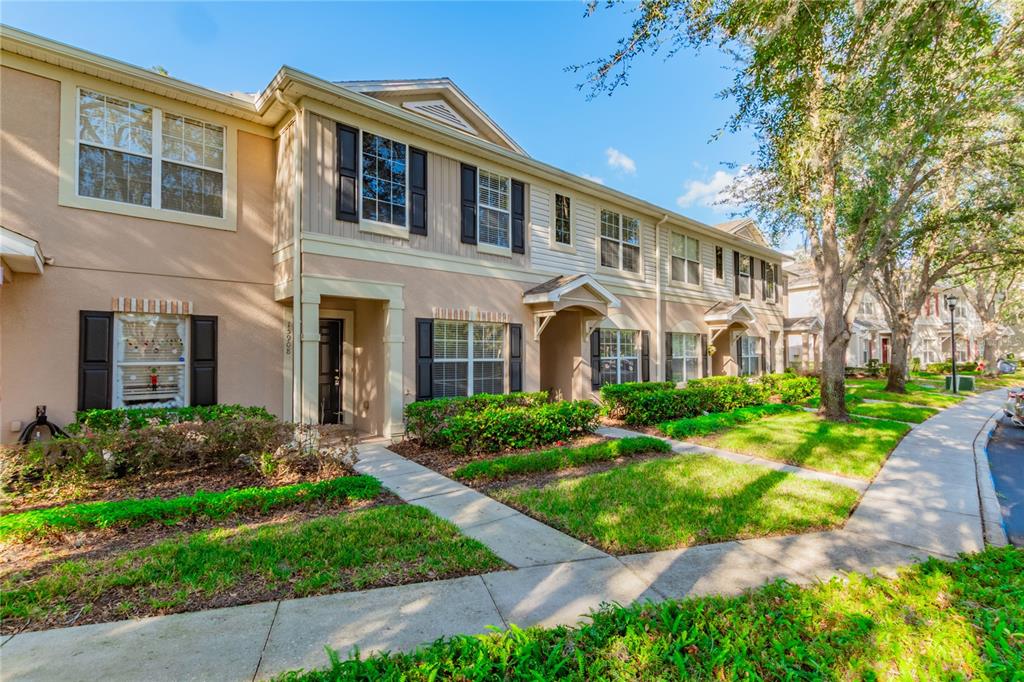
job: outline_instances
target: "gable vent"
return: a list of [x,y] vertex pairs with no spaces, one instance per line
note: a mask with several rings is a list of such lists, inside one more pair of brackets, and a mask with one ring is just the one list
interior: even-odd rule
[[432,101],[417,101],[405,102],[401,105],[405,108],[455,128],[478,136],[477,131],[461,116],[442,100],[434,100]]

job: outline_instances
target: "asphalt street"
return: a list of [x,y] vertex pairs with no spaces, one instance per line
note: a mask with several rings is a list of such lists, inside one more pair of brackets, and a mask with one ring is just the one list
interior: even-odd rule
[[1024,429],[1012,425],[1009,419],[1004,416],[998,422],[996,430],[988,444],[989,462],[1009,541],[1015,546],[1024,547]]

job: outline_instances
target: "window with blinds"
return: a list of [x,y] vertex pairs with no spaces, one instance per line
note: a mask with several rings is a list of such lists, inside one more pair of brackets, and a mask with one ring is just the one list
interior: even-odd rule
[[115,363],[113,401],[113,407],[160,407],[187,405],[187,363],[188,357],[187,316],[126,313],[115,315]]

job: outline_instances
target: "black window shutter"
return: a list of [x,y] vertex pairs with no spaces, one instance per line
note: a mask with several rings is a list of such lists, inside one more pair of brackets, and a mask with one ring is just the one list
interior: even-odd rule
[[427,154],[424,150],[409,147],[410,207],[410,234],[427,235],[428,231],[427,222]]
[[101,311],[80,311],[78,410],[107,409],[112,406],[112,373],[113,313]]
[[672,344],[672,332],[665,332],[665,354],[664,358],[665,376],[665,381],[673,381]]
[[733,263],[734,283],[735,293],[738,297],[740,293],[740,255],[737,251],[733,250]]
[[433,319],[427,318],[416,318],[416,400],[432,399],[433,336]]
[[737,375],[742,374],[742,336],[738,336],[736,343],[736,353],[735,358],[737,366]]
[[767,286],[766,267],[766,263],[762,258],[760,261],[760,270],[761,286],[762,300],[767,300]]
[[600,330],[596,329],[591,333],[590,344],[590,360],[592,376],[592,388],[596,390],[601,387],[600,370],[601,359],[600,354]]
[[644,382],[650,381],[650,332],[645,330],[641,332],[641,380]]
[[461,243],[477,244],[477,168],[462,163],[461,168]]
[[707,334],[702,334],[700,346],[701,346],[702,364],[702,376],[705,377],[710,376],[709,366],[710,358],[708,354],[709,338]]
[[509,324],[509,336],[510,342],[509,355],[510,359],[509,368],[509,392],[518,392],[522,390],[522,324]]
[[525,253],[525,209],[524,184],[519,181],[513,180],[511,186],[512,193],[511,198],[512,209],[511,214],[511,249],[513,253]]
[[358,144],[359,130],[339,123],[337,127],[337,155],[338,181],[336,215],[338,220],[358,223]]
[[191,316],[191,355],[190,359],[191,371],[191,405],[212,405],[217,403],[217,348],[218,318],[214,316]]

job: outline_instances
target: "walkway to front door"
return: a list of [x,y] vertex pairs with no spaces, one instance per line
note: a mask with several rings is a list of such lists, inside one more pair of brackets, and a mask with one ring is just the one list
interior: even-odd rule
[[320,319],[319,369],[319,400],[318,411],[320,423],[331,424],[339,424],[344,423],[342,396],[343,383],[342,368],[342,354],[344,327],[344,321],[340,319]]

